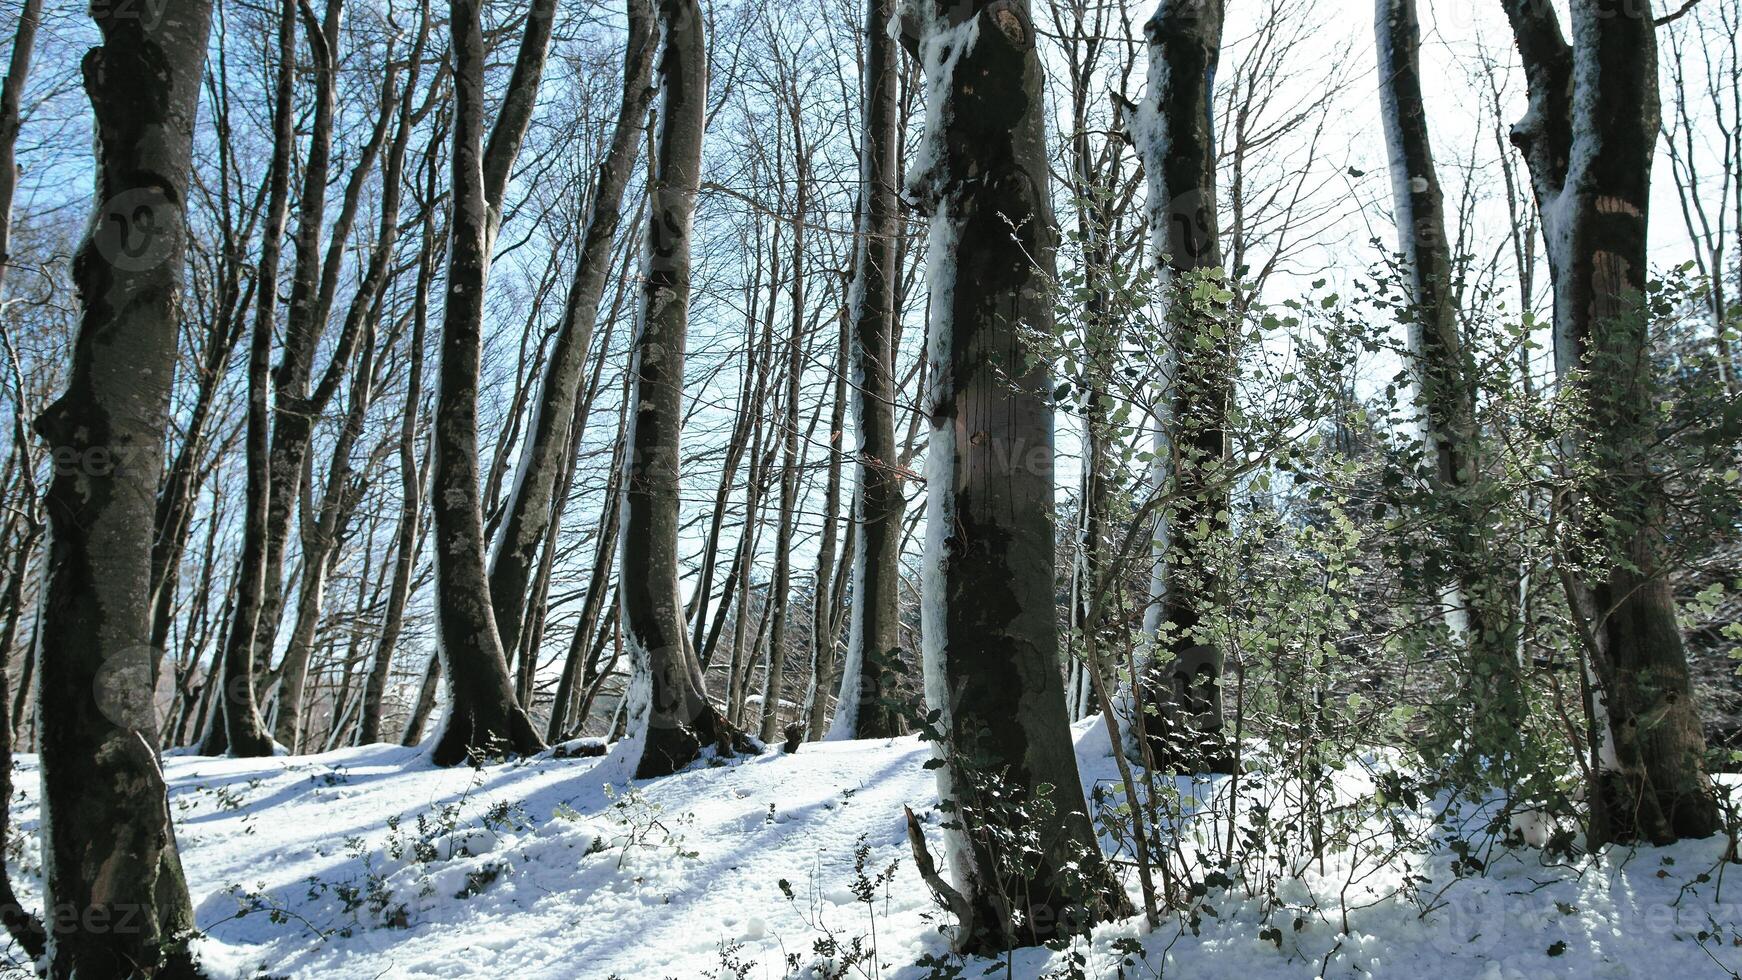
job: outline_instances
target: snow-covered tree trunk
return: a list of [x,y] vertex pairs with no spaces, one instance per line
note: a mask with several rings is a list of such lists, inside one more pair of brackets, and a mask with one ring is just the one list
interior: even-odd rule
[[1720,828],[1719,813],[1704,763],[1706,746],[1692,694],[1673,593],[1660,564],[1662,491],[1650,472],[1656,402],[1644,297],[1648,273],[1647,237],[1651,164],[1659,130],[1655,24],[1649,6],[1620,0],[1572,0],[1572,43],[1567,43],[1553,6],[1528,0],[1503,0],[1528,79],[1530,106],[1512,137],[1526,159],[1544,226],[1555,297],[1554,326],[1556,368],[1582,401],[1579,430],[1569,441],[1584,463],[1571,516],[1576,540],[1564,545],[1580,559],[1567,579],[1573,609],[1587,624],[1607,749],[1592,802],[1592,842],[1638,840],[1661,842],[1707,836]]
[[689,641],[678,582],[679,451],[690,284],[692,219],[699,188],[708,76],[703,16],[696,0],[657,0],[660,48],[656,59],[660,89],[637,333],[631,348],[632,386],[623,479],[619,566],[621,622],[631,661],[631,681],[626,696],[626,736],[614,757],[625,770],[640,778],[669,774],[692,763],[710,746],[724,753],[754,750],[754,743],[729,726],[707,696],[699,663]]
[[899,63],[889,28],[896,6],[894,0],[866,0],[863,129],[861,136],[860,199],[855,241],[854,276],[850,286],[852,405],[858,439],[853,510],[859,533],[853,563],[847,646],[830,737],[844,739],[899,735],[906,726],[894,703],[893,679],[900,666],[898,632],[901,529],[905,500],[894,427],[894,345],[897,236],[899,232]]
[[149,18],[114,4],[91,8],[103,43],[86,54],[82,68],[97,133],[97,206],[72,267],[82,309],[65,391],[34,423],[58,464],[45,498],[49,524],[39,616],[38,661],[45,895],[49,916],[48,975],[55,978],[187,975],[194,969],[186,946],[194,924],[157,752],[159,734],[152,689],[150,573],[153,519],[176,362],[192,141],[212,10],[205,0],[182,0]]
[[1514,612],[1517,585],[1505,564],[1494,560],[1478,495],[1484,480],[1475,405],[1475,365],[1464,344],[1454,296],[1451,245],[1446,232],[1443,199],[1432,152],[1420,73],[1420,30],[1414,0],[1377,0],[1375,21],[1381,101],[1408,304],[1403,315],[1420,422],[1431,455],[1433,483],[1452,545],[1445,561],[1451,573],[1452,599],[1449,612],[1470,652],[1472,734],[1478,751],[1496,758],[1510,753],[1524,718],[1524,705]]
[[1149,84],[1131,131],[1146,168],[1151,242],[1167,293],[1165,327],[1170,374],[1157,406],[1153,471],[1157,491],[1167,501],[1157,522],[1152,603],[1146,612],[1145,629],[1152,637],[1151,661],[1138,685],[1153,757],[1165,765],[1224,773],[1233,764],[1224,742],[1220,678],[1224,656],[1204,627],[1204,614],[1223,599],[1216,552],[1228,528],[1227,419],[1236,367],[1235,343],[1240,331],[1228,315],[1226,301],[1202,297],[1221,286],[1222,256],[1218,237],[1214,81],[1222,40],[1224,0],[1163,0],[1144,28],[1149,47]]
[[[963,3],[916,0],[905,11],[926,76],[927,117],[923,141],[905,193],[930,216],[931,383],[926,402],[931,428],[927,465],[927,527],[922,601],[926,695],[944,764],[938,770],[939,794],[948,817],[947,856],[959,901],[957,947],[982,952],[1038,943],[1127,908],[1123,894],[1105,869],[1084,805],[1065,704],[1055,617],[1054,424],[1048,366],[1036,353],[1032,335],[1050,333],[1057,229],[1050,207],[1043,72],[1029,8],[1020,0]],[[1022,854],[1012,853],[1015,837],[1026,840]]]
[[484,105],[484,48],[477,0],[452,0],[450,7],[455,95],[449,261],[435,425],[432,509],[434,517],[438,641],[449,699],[448,710],[430,757],[440,765],[463,763],[473,752],[523,754],[540,751],[545,744],[516,700],[494,619],[484,561],[484,532],[479,490],[477,401],[485,291],[489,266],[489,211],[482,156]]

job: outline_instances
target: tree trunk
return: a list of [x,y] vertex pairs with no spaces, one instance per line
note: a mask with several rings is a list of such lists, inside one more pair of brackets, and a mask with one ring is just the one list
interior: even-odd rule
[[1473,751],[1505,770],[1516,763],[1525,705],[1513,612],[1516,585],[1494,560],[1484,536],[1490,523],[1478,495],[1484,482],[1476,405],[1475,366],[1462,337],[1454,295],[1452,246],[1446,232],[1442,193],[1432,153],[1419,64],[1420,29],[1414,0],[1377,0],[1376,31],[1382,115],[1384,119],[1408,305],[1399,314],[1405,324],[1419,416],[1432,465],[1432,484],[1451,548],[1443,558],[1456,592],[1449,610],[1469,650],[1471,723],[1469,730]]
[[850,333],[843,315],[838,322],[833,394],[827,441],[828,455],[821,531],[811,605],[811,676],[804,704],[803,722],[806,739],[815,741],[823,736],[827,719],[827,691],[835,684],[834,669],[840,622],[837,613],[839,598],[836,590],[836,548],[840,524],[839,517],[846,404],[846,363],[850,355]]
[[361,498],[363,476],[353,471],[351,454],[362,433],[365,417],[373,396],[375,327],[372,323],[365,328],[361,355],[353,376],[349,406],[330,459],[325,490],[315,515],[303,537],[303,574],[292,633],[281,668],[274,738],[295,753],[302,751],[303,733],[301,724],[307,675],[324,606],[327,582],[340,555],[339,542]]
[[895,683],[901,668],[898,637],[901,525],[906,503],[894,432],[897,241],[900,229],[897,156],[900,150],[899,67],[888,27],[896,8],[895,0],[866,0],[866,43],[860,197],[853,278],[848,301],[851,330],[852,408],[858,437],[857,476],[852,508],[859,531],[854,559],[847,646],[830,739],[875,738],[904,734],[905,724],[896,704]]
[[745,495],[745,523],[740,542],[741,561],[735,561],[737,582],[737,600],[728,670],[727,717],[735,724],[742,720],[754,661],[754,646],[760,635],[760,628],[754,636],[750,630],[754,592],[751,573],[759,547],[765,507],[763,497],[773,449],[762,439],[762,420],[759,415],[752,429],[752,448]]
[[1150,236],[1167,298],[1165,343],[1173,370],[1159,408],[1155,436],[1155,484],[1167,501],[1158,520],[1154,596],[1144,623],[1152,639],[1152,660],[1140,681],[1142,709],[1158,716],[1148,727],[1152,756],[1166,766],[1194,771],[1229,772],[1233,763],[1224,738],[1220,682],[1223,657],[1204,619],[1224,597],[1215,552],[1228,527],[1227,422],[1235,369],[1234,343],[1240,328],[1229,320],[1226,302],[1194,300],[1197,285],[1223,275],[1217,220],[1216,143],[1213,130],[1213,86],[1222,40],[1224,0],[1163,0],[1145,28],[1149,49],[1151,84],[1140,107],[1135,135],[1149,181]]
[[[360,354],[353,374],[348,409],[329,462],[326,487],[316,515],[303,537],[303,575],[292,635],[280,669],[279,705],[275,722],[275,738],[294,752],[300,751],[304,684],[324,601],[325,588],[340,537],[359,499],[349,455],[362,434],[365,416],[374,394],[374,347],[380,300],[388,279],[398,232],[404,161],[412,124],[414,100],[429,21],[424,15],[408,59],[408,75],[395,100],[394,94],[396,69],[390,67],[383,82],[380,121],[383,128],[390,108],[397,102],[397,123],[382,175],[382,192],[378,230],[364,274],[347,312],[342,337],[360,337]],[[400,320],[384,345],[390,349],[395,335],[404,325]],[[408,415],[415,419],[416,405],[412,404]],[[413,311],[413,317],[422,317],[422,309]]]
[[434,707],[438,685],[443,675],[439,655],[430,657],[425,668],[417,697],[408,716],[404,731],[401,738],[401,745],[407,747],[416,746],[422,741],[425,727]]
[[371,140],[346,190],[323,267],[322,248],[336,103],[338,47],[343,0],[326,0],[323,21],[316,21],[312,6],[300,4],[315,68],[316,94],[299,196],[289,298],[280,360],[271,373],[273,397],[269,459],[262,598],[252,635],[252,672],[258,700],[267,697],[276,674],[270,665],[284,604],[283,560],[293,519],[303,494],[303,479],[315,421],[321,415],[351,357],[354,337],[342,336],[316,393],[308,392],[315,356],[326,326],[340,261],[357,205],[362,175],[372,164],[380,137]]
[[613,262],[613,242],[622,220],[621,201],[633,169],[650,99],[653,41],[651,0],[629,0],[624,90],[609,149],[599,165],[577,263],[544,376],[501,532],[495,541],[489,573],[495,620],[505,649],[516,649],[520,644],[528,582],[539,548],[551,525],[557,487],[563,471],[571,465],[570,447],[574,429],[585,423],[575,412],[599,307]]
[[41,0],[24,0],[8,62],[7,74],[0,84],[0,296],[4,296],[4,284],[11,257],[10,250],[13,199],[16,191],[18,171],[15,161],[15,149],[21,123],[21,99],[28,81],[35,44],[35,37],[41,21]]
[[449,707],[431,756],[438,765],[455,765],[475,755],[531,754],[545,745],[516,699],[493,615],[484,560],[483,518],[479,494],[477,404],[485,290],[489,265],[489,219],[482,158],[484,85],[484,48],[477,0],[450,0],[455,93],[449,267],[444,314],[434,441],[433,495],[437,594],[438,649],[446,676]]
[[[22,607],[24,584],[29,572],[30,561],[43,530],[41,522],[32,515],[27,515],[18,542],[4,597],[5,623],[0,633],[0,707],[9,704],[8,667]],[[0,852],[0,921],[14,941],[33,959],[44,955],[46,936],[41,920],[22,907],[17,898],[10,879],[10,856]],[[13,731],[11,724],[0,723],[0,801],[10,801],[12,797],[12,771]],[[10,805],[0,805],[0,840],[8,840],[10,813]],[[27,478],[25,486],[33,490]]]
[[950,826],[949,861],[959,896],[957,949],[983,953],[1036,944],[1128,912],[1128,902],[1105,866],[1087,814],[1064,701],[1054,604],[1053,411],[1047,365],[1029,346],[1028,331],[1050,332],[1057,230],[1050,207],[1043,74],[1029,9],[1022,0],[924,4],[917,47],[928,78],[928,169],[909,175],[907,192],[931,216],[931,385],[926,408],[931,420],[923,611],[926,696],[944,764],[938,771],[939,795]]
[[110,5],[91,10],[104,43],[87,54],[82,65],[98,133],[98,209],[73,264],[82,310],[66,391],[36,419],[36,428],[61,462],[45,496],[49,528],[38,636],[46,895],[52,933],[49,977],[191,976],[196,971],[186,945],[195,927],[158,757],[158,729],[151,689],[149,584],[155,490],[161,470],[176,356],[192,137],[210,21],[210,4],[189,0],[167,17],[149,19]]
[[796,198],[791,217],[792,274],[789,300],[791,321],[788,338],[785,403],[785,416],[782,427],[782,464],[776,528],[775,565],[771,597],[773,622],[760,730],[762,741],[772,743],[781,731],[781,704],[784,694],[788,649],[787,636],[791,602],[792,536],[802,464],[799,441],[802,387],[806,345],[805,294],[807,268],[805,260],[806,226],[810,189],[809,165],[800,117],[793,115]]
[[620,516],[621,448],[613,454],[614,470],[610,478],[602,506],[601,527],[586,595],[554,697],[546,738],[554,743],[569,732],[569,719],[575,716],[583,683],[582,670],[587,652],[599,627],[599,619],[604,610],[612,557],[616,554]]
[[382,626],[365,683],[363,711],[359,729],[359,745],[380,741],[384,703],[394,655],[404,624],[405,609],[410,596],[421,538],[420,519],[427,467],[420,467],[417,458],[418,421],[421,409],[424,354],[426,341],[428,298],[437,259],[435,216],[438,132],[425,152],[423,208],[418,270],[414,286],[412,331],[408,351],[406,402],[401,415],[398,452],[400,467],[402,503],[396,535],[395,569]]
[[287,217],[295,126],[293,96],[295,65],[296,0],[284,0],[278,23],[278,68],[273,113],[275,138],[269,167],[267,211],[256,278],[256,306],[248,363],[247,458],[243,542],[238,568],[237,599],[223,647],[217,706],[223,724],[209,723],[200,750],[203,754],[254,757],[271,755],[273,746],[258,708],[254,681],[257,632],[268,598],[271,473],[270,366],[281,244]]
[[1566,579],[1574,614],[1586,619],[1608,749],[1592,800],[1590,843],[1643,840],[1658,843],[1708,836],[1720,829],[1720,816],[1704,761],[1706,745],[1695,708],[1674,598],[1661,563],[1663,492],[1650,470],[1656,404],[1644,296],[1648,272],[1647,236],[1650,170],[1659,128],[1655,26],[1650,8],[1617,0],[1573,0],[1573,46],[1564,40],[1554,8],[1525,0],[1504,0],[1529,83],[1530,111],[1512,133],[1527,162],[1544,227],[1555,298],[1556,373],[1571,383],[1584,405],[1569,441],[1582,466],[1571,505],[1575,556]]
[[639,330],[631,349],[632,388],[623,480],[619,567],[621,617],[633,675],[626,699],[626,735],[621,764],[640,779],[672,773],[694,762],[709,745],[724,753],[756,750],[753,743],[728,725],[707,696],[699,663],[689,643],[678,583],[679,449],[690,280],[692,218],[699,187],[708,80],[703,14],[695,0],[657,0],[662,41],[657,62],[661,89],[657,139],[652,160]]

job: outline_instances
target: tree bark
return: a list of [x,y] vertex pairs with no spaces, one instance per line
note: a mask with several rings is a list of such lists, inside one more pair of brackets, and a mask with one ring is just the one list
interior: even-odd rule
[[1556,370],[1583,403],[1569,442],[1581,465],[1571,503],[1575,557],[1566,580],[1574,613],[1587,621],[1592,642],[1590,652],[1609,750],[1592,795],[1591,844],[1641,840],[1659,843],[1706,836],[1720,829],[1720,814],[1704,765],[1706,745],[1692,698],[1686,656],[1661,553],[1662,490],[1650,470],[1656,400],[1644,297],[1648,272],[1647,236],[1650,170],[1659,128],[1655,26],[1650,8],[1620,0],[1573,0],[1573,44],[1566,43],[1553,7],[1524,0],[1503,0],[1527,74],[1531,110],[1512,135],[1527,161],[1544,228],[1555,299]]
[[728,725],[707,696],[699,663],[689,643],[678,583],[679,449],[690,282],[692,219],[699,187],[708,80],[703,16],[697,0],[657,0],[662,40],[657,63],[661,88],[657,139],[652,158],[639,328],[631,349],[632,388],[624,467],[619,566],[621,617],[633,675],[626,699],[626,736],[621,763],[641,779],[672,773],[694,762],[709,745],[724,753],[755,750],[754,743]]
[[1150,238],[1167,298],[1165,345],[1173,372],[1161,397],[1155,434],[1155,483],[1168,502],[1157,521],[1154,596],[1145,618],[1153,658],[1139,681],[1141,709],[1158,716],[1147,728],[1152,756],[1166,766],[1198,771],[1229,772],[1233,763],[1224,738],[1220,684],[1223,656],[1204,619],[1224,597],[1215,553],[1228,528],[1229,489],[1224,471],[1228,451],[1227,420],[1235,370],[1234,341],[1240,330],[1227,315],[1226,302],[1194,300],[1198,285],[1223,273],[1217,218],[1216,142],[1213,127],[1213,86],[1222,40],[1224,0],[1163,0],[1146,26],[1152,81],[1140,109],[1137,142],[1148,175]]
[[478,0],[450,0],[455,96],[449,262],[434,440],[433,498],[437,595],[438,648],[446,677],[449,707],[430,757],[439,765],[455,765],[474,755],[532,754],[545,745],[517,700],[493,615],[484,559],[483,517],[479,495],[477,393],[480,366],[485,287],[488,279],[490,226],[483,167],[484,50]]
[[[1050,208],[1043,72],[1029,9],[1021,0],[923,5],[917,47],[928,78],[927,168],[908,176],[908,196],[931,215],[931,385],[926,407],[931,422],[923,602],[926,699],[944,764],[938,771],[939,795],[949,820],[949,867],[963,902],[955,947],[984,954],[1037,943],[1128,912],[1129,904],[1105,865],[1084,804],[1059,671],[1054,579],[1053,412],[1048,368],[1025,335],[1050,332],[1057,228]],[[1020,855],[1007,843],[1013,835],[1024,838]]]
[[49,977],[192,976],[196,971],[187,947],[194,924],[158,755],[158,727],[150,684],[150,568],[155,491],[162,464],[176,354],[192,139],[212,8],[201,0],[187,0],[153,19],[110,5],[91,9],[103,43],[86,54],[82,69],[97,128],[97,210],[73,264],[82,310],[65,392],[36,419],[36,430],[55,451],[57,466],[45,500],[49,524],[38,646],[46,892],[51,938]]
[[875,738],[904,734],[906,725],[896,703],[895,686],[902,665],[898,635],[901,526],[906,502],[894,431],[897,240],[900,229],[897,156],[900,150],[899,67],[888,27],[897,7],[893,0],[865,0],[866,42],[860,197],[853,280],[850,287],[852,407],[858,439],[853,510],[859,533],[854,559],[847,646],[830,739]]

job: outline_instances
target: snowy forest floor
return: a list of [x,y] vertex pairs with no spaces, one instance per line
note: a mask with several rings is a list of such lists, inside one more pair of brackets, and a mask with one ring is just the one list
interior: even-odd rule
[[[211,977],[383,978],[444,977],[725,980],[823,976],[815,943],[830,936],[844,949],[875,943],[875,961],[841,966],[848,977],[906,980],[958,975],[920,963],[948,953],[938,914],[918,877],[905,835],[902,805],[922,814],[935,855],[942,852],[929,747],[909,739],[804,745],[795,755],[772,754],[626,788],[608,786],[600,759],[546,757],[473,769],[436,769],[415,749],[379,746],[262,761],[168,756],[169,800],[201,931],[198,953]],[[1742,868],[1723,863],[1725,843],[1717,838],[1664,849],[1615,849],[1596,860],[1556,865],[1530,849],[1492,856],[1481,876],[1454,876],[1449,853],[1395,858],[1351,886],[1347,867],[1286,877],[1272,899],[1209,891],[1195,933],[1177,913],[1152,932],[1138,918],[1104,927],[1070,951],[1024,950],[1004,964],[956,961],[962,977],[1062,977],[1075,956],[1089,977],[1280,978],[1328,977],[1444,978],[1725,977],[1742,970]],[[40,902],[36,757],[19,756],[11,859],[27,905]],[[1086,787],[1118,782],[1103,729],[1086,723],[1075,732]],[[1428,879],[1400,893],[1408,874]]]

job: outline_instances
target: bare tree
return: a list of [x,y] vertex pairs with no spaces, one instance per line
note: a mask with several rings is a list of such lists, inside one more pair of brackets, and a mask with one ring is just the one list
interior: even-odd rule
[[649,205],[638,329],[632,348],[630,405],[624,464],[619,566],[620,613],[633,676],[626,700],[626,744],[620,749],[622,764],[641,779],[672,773],[690,764],[710,745],[723,753],[755,751],[754,743],[730,726],[707,696],[699,663],[689,641],[677,577],[679,450],[691,274],[691,240],[694,209],[699,189],[708,74],[703,16],[696,0],[657,0],[662,41],[656,61],[660,88],[656,144],[651,159]]
[[[1705,282],[1719,377],[1732,398],[1742,397],[1742,387],[1730,341],[1732,326],[1728,261],[1735,258],[1730,238],[1742,232],[1742,102],[1737,95],[1742,89],[1742,12],[1734,3],[1702,7],[1667,28],[1668,46],[1667,68],[1671,85],[1670,116],[1661,127],[1683,222],[1692,243],[1695,267]],[[1689,50],[1690,42],[1697,44],[1697,56]],[[1690,69],[1698,75],[1698,86],[1690,74]]]
[[277,71],[273,110],[273,146],[268,172],[268,196],[256,276],[256,305],[248,358],[247,481],[242,550],[238,564],[237,598],[216,673],[219,692],[200,750],[203,754],[271,755],[272,742],[259,711],[254,682],[255,637],[267,600],[271,475],[270,363],[281,243],[288,214],[294,135],[293,88],[295,68],[296,0],[283,0],[277,23]]
[[423,160],[423,192],[418,202],[422,211],[417,269],[413,295],[412,326],[409,342],[405,403],[400,420],[398,454],[401,483],[401,508],[395,538],[394,573],[381,626],[365,684],[358,738],[360,745],[380,740],[385,698],[394,657],[404,625],[422,532],[420,514],[429,467],[419,467],[417,452],[422,396],[428,301],[439,250],[436,228],[437,158],[443,134],[439,119]]
[[52,909],[49,977],[190,975],[195,970],[187,946],[194,924],[157,752],[158,725],[152,691],[150,570],[155,489],[164,454],[187,234],[186,215],[193,130],[211,15],[209,3],[191,0],[154,19],[111,5],[91,9],[103,41],[82,63],[98,136],[97,207],[73,266],[83,312],[65,391],[35,422],[59,463],[45,498],[50,527],[39,628],[39,682],[47,909]]
[[[379,226],[362,278],[346,314],[342,337],[360,336],[358,360],[354,369],[347,411],[330,458],[325,490],[312,519],[305,521],[302,537],[302,577],[292,632],[280,669],[280,686],[274,727],[276,740],[295,751],[301,750],[305,684],[316,631],[320,623],[328,576],[338,556],[339,539],[359,501],[360,489],[350,456],[363,434],[364,420],[377,386],[375,347],[382,294],[387,286],[398,233],[403,170],[428,26],[425,15],[406,61],[406,79],[395,93],[398,65],[390,65],[383,79],[380,110],[367,156],[378,152],[391,120],[397,119],[381,175],[382,187]],[[382,346],[390,351],[398,336],[398,328],[389,332]]]
[[[477,0],[451,0],[450,9],[455,95],[449,259],[435,423],[432,509],[434,520],[440,650],[450,704],[431,756],[439,765],[456,765],[475,753],[530,754],[545,746],[516,697],[493,614],[485,565],[483,517],[479,493],[477,393],[485,295],[495,223],[490,188],[490,176],[507,173],[485,165],[500,156],[502,144],[492,132],[491,154],[484,150],[484,46]],[[497,125],[515,125],[511,113],[505,110]],[[536,15],[527,31],[538,29]]]
[[574,273],[551,349],[503,523],[492,553],[489,572],[495,619],[505,650],[519,648],[528,588],[541,543],[548,537],[561,476],[575,465],[570,447],[577,442],[587,416],[576,411],[599,308],[614,260],[614,240],[622,221],[622,199],[633,170],[651,93],[653,49],[652,10],[648,0],[630,0],[622,99],[608,149],[598,167]]
[[1151,85],[1139,109],[1134,134],[1149,182],[1149,224],[1152,246],[1167,295],[1168,376],[1156,411],[1154,481],[1167,503],[1157,521],[1153,597],[1144,619],[1155,661],[1140,681],[1142,709],[1159,717],[1147,730],[1156,760],[1217,772],[1228,772],[1231,761],[1224,741],[1220,679],[1224,659],[1206,619],[1224,598],[1217,549],[1229,530],[1228,418],[1237,366],[1236,343],[1241,331],[1228,314],[1228,299],[1216,297],[1224,278],[1218,226],[1215,134],[1212,125],[1213,87],[1221,49],[1224,9],[1222,1],[1163,0],[1144,30],[1150,47]]
[[894,432],[897,247],[900,228],[897,157],[900,149],[899,62],[888,29],[896,9],[892,0],[866,0],[860,184],[852,283],[850,289],[852,404],[858,441],[853,511],[858,533],[848,617],[848,643],[830,738],[884,737],[903,733],[905,726],[889,687],[890,675],[900,667],[898,629],[902,516],[906,503]]
[[[1105,870],[1083,799],[1068,726],[1054,610],[1053,412],[1047,363],[1036,355],[1029,332],[1049,333],[1057,231],[1050,205],[1043,73],[1030,12],[1022,0],[921,4],[906,27],[929,80],[924,166],[907,177],[907,193],[931,221],[930,440],[926,470],[928,536],[924,568],[924,660],[929,720],[940,743],[939,795],[950,816],[952,882],[928,875],[958,919],[957,948],[985,952],[1038,943],[1054,934],[1128,912],[1125,896]],[[1011,822],[1044,799],[1052,812],[1031,826],[1020,856],[998,842],[1020,831]]]
[[1429,138],[1419,59],[1420,29],[1414,0],[1377,0],[1376,19],[1379,81],[1407,301],[1399,313],[1407,329],[1409,355],[1423,433],[1431,455],[1432,488],[1444,511],[1442,523],[1451,538],[1448,557],[1456,592],[1449,604],[1470,652],[1469,675],[1474,731],[1479,745],[1505,765],[1515,764],[1517,739],[1525,714],[1513,605],[1515,586],[1489,556],[1488,527],[1478,498],[1485,480],[1476,410],[1475,363],[1463,336],[1454,289],[1454,256],[1447,234],[1442,191]]
[[[1566,42],[1553,7],[1528,0],[1504,0],[1526,73],[1531,109],[1513,131],[1513,141],[1525,158],[1541,215],[1555,291],[1555,367],[1581,400],[1575,443],[1583,456],[1568,549],[1587,557],[1565,575],[1569,602],[1583,625],[1613,761],[1596,775],[1589,835],[1594,842],[1705,837],[1720,827],[1718,810],[1704,766],[1705,742],[1695,710],[1673,593],[1661,567],[1661,490],[1651,476],[1652,419],[1656,408],[1645,311],[1650,170],[1659,130],[1656,31],[1649,6],[1615,0],[1575,0],[1572,7],[1573,44]],[[1619,536],[1604,527],[1629,528]]]
[[[0,632],[0,712],[11,702],[7,675],[24,601],[24,589],[36,547],[44,531],[43,523],[29,504],[37,496],[28,436],[24,429],[26,395],[15,349],[7,340],[7,358],[12,369],[16,399],[13,455],[27,505],[16,521],[10,516],[0,542],[14,542],[4,599],[5,623]],[[5,274],[10,258],[12,210],[17,174],[14,152],[20,128],[20,104],[28,79],[41,13],[41,0],[26,0],[14,38],[4,82],[0,82],[0,302],[4,301]],[[39,958],[45,953],[46,935],[41,922],[19,904],[11,883],[8,856],[0,855],[0,922],[31,958]],[[9,715],[0,719],[0,800],[11,800],[13,728]],[[0,839],[5,839],[11,822],[8,808],[0,806]]]

